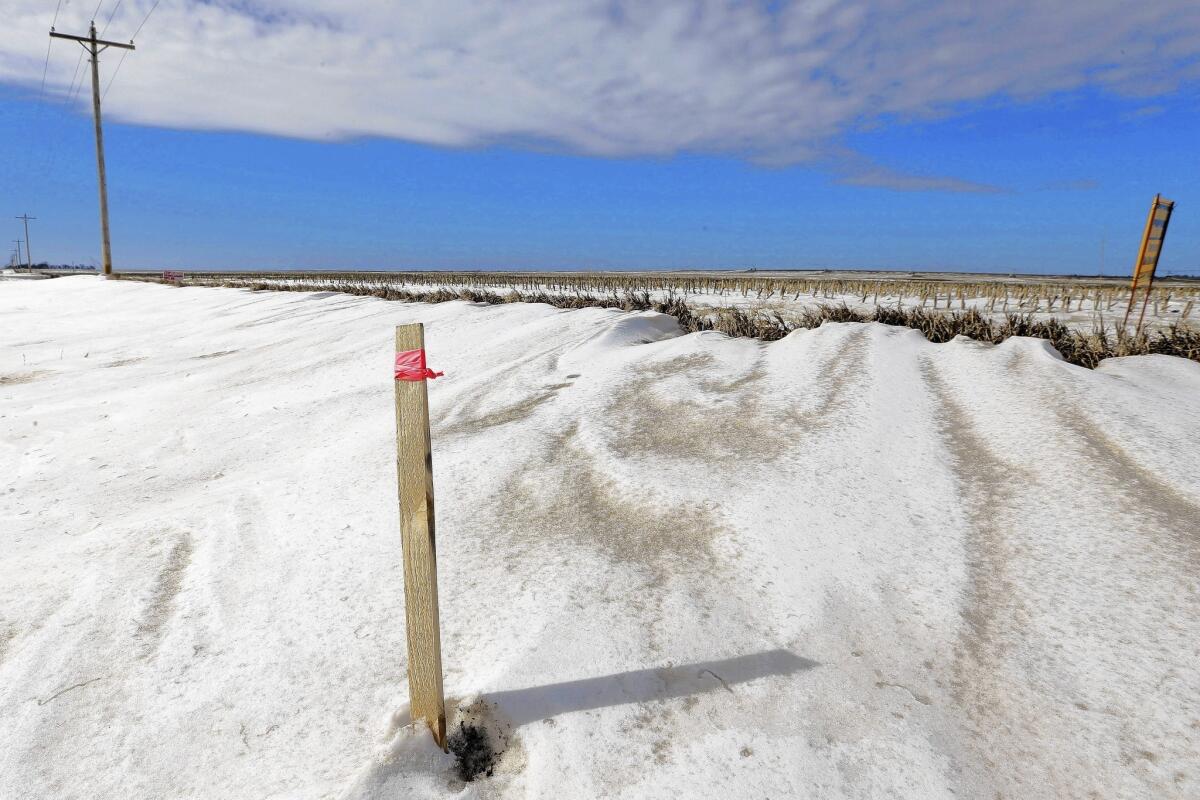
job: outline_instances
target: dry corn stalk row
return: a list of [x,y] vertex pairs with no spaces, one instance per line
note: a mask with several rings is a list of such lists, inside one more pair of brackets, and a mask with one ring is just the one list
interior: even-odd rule
[[[932,297],[936,309],[940,293],[923,287],[922,307],[903,308],[901,304],[877,304],[869,311],[852,309],[843,303],[788,310],[699,305],[687,301],[682,288],[664,280],[630,288],[597,277],[597,292],[584,290],[585,283],[568,278],[531,276],[495,285],[508,291],[498,295],[478,273],[465,273],[459,284],[457,273],[447,282],[445,273],[414,273],[419,289],[406,288],[394,274],[315,274],[275,273],[235,274],[191,273],[184,279],[187,284],[282,291],[332,291],[410,302],[440,302],[456,300],[488,304],[520,302],[546,303],[561,308],[603,307],[630,310],[654,310],[675,316],[686,331],[711,330],[769,341],[778,340],[794,330],[817,327],[825,322],[877,322],[919,329],[931,342],[947,342],[959,335],[995,344],[1015,335],[1047,339],[1068,362],[1093,369],[1104,358],[1160,352],[1200,361],[1200,331],[1180,322],[1153,333],[1094,323],[1091,331],[1082,331],[1054,318],[1039,321],[1033,314],[1042,300],[1058,302],[1064,311],[1075,294],[1037,292],[1038,287],[1019,287],[1015,297],[1006,290],[1003,320],[993,320],[974,307],[966,308],[964,298],[971,295],[966,287],[957,296],[947,292],[941,311],[924,311],[924,300]],[[831,296],[847,292],[846,281],[827,287],[815,282],[801,290],[795,281],[788,285],[788,293],[829,291]],[[1176,297],[1188,296],[1181,318],[1187,318],[1196,288],[1172,289]],[[159,276],[126,274],[121,279],[159,281]],[[1090,287],[1095,302],[1103,302],[1102,287]],[[958,311],[950,309],[952,297],[960,299]],[[877,289],[882,296],[890,293],[882,286]],[[993,306],[998,296],[987,295]],[[1008,312],[1010,299],[1017,310]],[[765,286],[762,291],[779,291]]]
[[[978,307],[989,311],[1038,313],[1111,312],[1128,301],[1128,286],[1110,281],[1051,281],[1034,283],[1002,280],[956,282],[910,279],[777,278],[736,275],[703,276],[684,273],[564,273],[454,272],[290,272],[220,273],[194,272],[187,275],[188,283],[256,280],[264,284],[289,286],[298,281],[307,286],[320,285],[330,288],[346,285],[456,291],[463,289],[605,295],[626,292],[672,293],[691,298],[729,298],[762,303],[807,300],[814,301],[856,298],[862,305],[905,304],[940,309]],[[1156,316],[1166,313],[1173,301],[1177,311],[1200,296],[1200,285],[1156,287],[1149,300]]]

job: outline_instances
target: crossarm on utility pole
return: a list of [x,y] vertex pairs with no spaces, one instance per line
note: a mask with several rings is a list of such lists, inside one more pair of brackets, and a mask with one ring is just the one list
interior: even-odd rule
[[125,43],[96,39],[67,34],[59,33],[52,29],[49,34],[51,37],[72,40],[76,41],[89,46],[94,44],[98,46],[114,47],[132,50],[136,49],[132,41]]

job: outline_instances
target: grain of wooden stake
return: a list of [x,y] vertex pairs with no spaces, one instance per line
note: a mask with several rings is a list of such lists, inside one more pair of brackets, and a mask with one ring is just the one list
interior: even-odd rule
[[[446,721],[443,691],[436,568],[435,523],[427,381],[395,380],[398,486],[404,568],[408,670],[412,720],[423,718],[428,724],[438,745],[446,750]],[[396,327],[396,352],[424,349],[423,326],[418,323]]]

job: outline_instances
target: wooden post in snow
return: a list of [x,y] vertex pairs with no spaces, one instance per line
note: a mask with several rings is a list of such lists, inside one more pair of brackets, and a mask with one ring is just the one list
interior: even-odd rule
[[1137,261],[1134,267],[1129,302],[1122,323],[1122,331],[1126,328],[1132,312],[1137,302],[1138,291],[1141,287],[1144,293],[1136,330],[1140,331],[1143,325],[1146,308],[1150,301],[1150,296],[1155,274],[1167,228],[1175,202],[1167,200],[1156,194],[1151,206],[1140,247]]
[[426,375],[400,369],[400,356],[420,351],[420,366],[424,370],[423,324],[397,325],[395,341],[398,356],[395,385],[398,487],[403,554],[410,705],[412,719],[425,718],[438,745],[446,750],[446,720],[443,691],[436,564],[434,500]]

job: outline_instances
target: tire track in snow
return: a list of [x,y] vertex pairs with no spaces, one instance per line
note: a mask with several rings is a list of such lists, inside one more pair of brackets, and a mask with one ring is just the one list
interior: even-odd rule
[[148,655],[157,648],[162,638],[165,627],[175,612],[177,597],[181,590],[185,571],[190,564],[193,550],[193,541],[190,533],[184,532],[175,539],[156,575],[143,606],[143,612],[137,630],[138,634],[143,640],[145,648],[144,654]]
[[851,402],[853,389],[865,385],[870,373],[867,367],[868,347],[868,328],[859,324],[842,342],[840,349],[826,348],[830,355],[816,368],[816,373],[825,375],[824,381],[820,385],[816,404],[808,411],[791,411],[788,418],[795,425],[811,432],[819,432],[832,426]]
[[0,665],[3,665],[7,655],[7,652],[11,642],[16,639],[18,631],[16,625],[5,622],[0,624]]
[[305,300],[326,298],[299,298],[293,303],[270,314],[237,324],[232,327],[236,330],[249,329],[282,322],[291,322],[319,320],[328,313],[363,306],[364,297],[352,296],[351,299],[327,303],[318,303],[313,306],[307,306],[301,305]]
[[1195,563],[1200,563],[1200,509],[1193,502],[1139,463],[1132,454],[1111,437],[1091,418],[1066,413],[1052,404],[1047,405],[1055,409],[1060,425],[1075,435],[1084,448],[1092,464],[1109,476],[1106,484],[1117,488],[1117,496],[1132,516],[1147,516],[1158,524],[1146,527],[1168,532],[1171,537],[1170,548],[1184,551]]
[[[1165,681],[1180,682],[1195,641],[1189,616],[1164,617],[1162,610],[1195,593],[1194,503],[1143,466],[1101,427],[1101,420],[1072,411],[1089,406],[1072,376],[1078,368],[1035,362],[1028,351],[1017,349],[996,366],[997,384],[962,388],[988,397],[986,417],[958,403],[947,379],[961,375],[953,366],[940,375],[931,359],[923,359],[922,373],[942,411],[938,421],[963,483],[971,589],[967,614],[977,615],[988,596],[986,634],[969,650],[970,626],[955,665],[956,696],[967,715],[973,742],[999,792],[1006,797],[1183,797],[1174,790],[1188,782],[1188,734],[1163,734],[1153,723],[1166,707],[1187,716],[1195,701],[1186,691],[1162,689]],[[1052,461],[1040,453],[1031,454],[1036,473],[999,456],[979,427],[995,430],[1001,425],[1025,425],[1057,450]],[[1048,758],[1068,736],[1091,743],[1092,750]],[[1092,532],[1081,513],[1095,506],[1112,522]],[[1008,556],[1001,562],[973,557],[990,539]],[[1088,630],[1086,647],[1071,642],[1075,630]],[[1030,435],[1013,435],[1008,446],[1027,446]],[[996,590],[979,594],[981,577]],[[1006,451],[1025,462],[1026,450]]]
[[962,616],[965,626],[955,651],[953,693],[968,722],[973,745],[993,782],[998,775],[1012,782],[1007,792],[994,787],[996,797],[1027,796],[1030,787],[1022,785],[1021,774],[1012,774],[1011,765],[1037,765],[1039,751],[1022,743],[1037,738],[1011,735],[1017,729],[1029,735],[1037,731],[1037,719],[1023,713],[1012,686],[1002,681],[1006,658],[1014,643],[1013,633],[1020,630],[1020,618],[1026,613],[1013,566],[1019,547],[1001,514],[1016,505],[1017,495],[1014,468],[994,455],[986,439],[976,433],[967,410],[954,399],[950,387],[940,376],[928,356],[921,361],[921,374],[937,408],[936,423],[956,468],[964,496],[962,504],[969,524],[966,538],[968,586]]
[[[1107,474],[1105,484],[1114,488],[1125,510],[1135,517],[1148,516],[1163,530],[1175,533],[1174,549],[1187,549],[1192,557],[1200,561],[1200,505],[1141,463],[1134,454],[1106,431],[1094,412],[1088,413],[1089,399],[1079,392],[1080,385],[1069,377],[1074,367],[1067,367],[1067,373],[1057,370],[1051,376],[1055,383],[1053,394],[1046,393],[1044,383],[1032,381],[1028,383],[1040,389],[1031,401],[1054,412],[1057,425],[1073,435],[1075,441],[1082,444],[1085,456],[1096,469]],[[1013,367],[1032,375],[1037,370],[1026,351],[1019,351],[1014,357]]]

